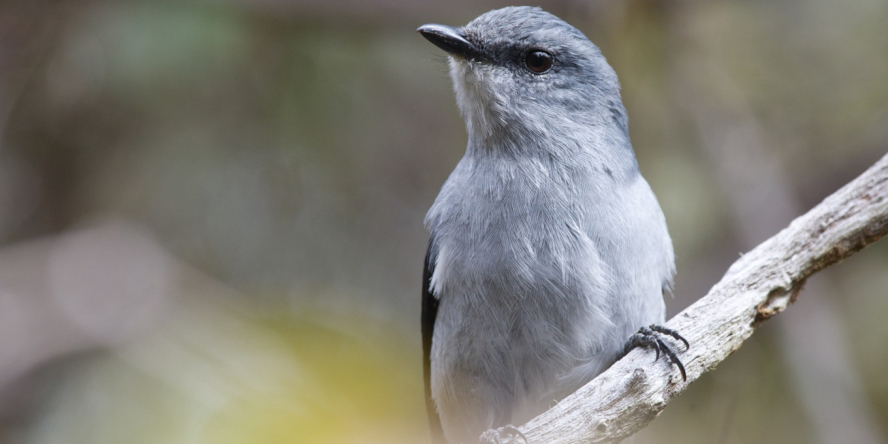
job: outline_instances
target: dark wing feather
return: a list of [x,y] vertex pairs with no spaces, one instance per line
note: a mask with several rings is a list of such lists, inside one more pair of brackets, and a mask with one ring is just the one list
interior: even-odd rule
[[434,325],[437,314],[439,302],[431,293],[430,284],[434,266],[431,256],[432,244],[430,239],[428,250],[425,259],[425,264],[423,274],[422,303],[421,323],[423,354],[423,370],[426,404],[433,444],[446,444],[440,420],[431,393],[431,365],[430,358]]

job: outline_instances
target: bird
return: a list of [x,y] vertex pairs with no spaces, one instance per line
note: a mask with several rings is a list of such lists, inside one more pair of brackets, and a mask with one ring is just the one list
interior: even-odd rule
[[423,274],[421,321],[426,403],[434,443],[475,443],[485,430],[527,422],[592,379],[632,348],[645,345],[665,354],[685,378],[685,370],[669,342],[678,340],[689,346],[677,331],[659,326],[665,319],[664,293],[671,291],[675,267],[673,247],[661,206],[640,172],[629,137],[627,113],[622,102],[617,76],[598,48],[581,31],[537,7],[508,7],[484,13],[461,28],[429,23],[416,31],[446,53],[456,101],[469,135],[465,153],[443,185],[424,220],[430,236]]

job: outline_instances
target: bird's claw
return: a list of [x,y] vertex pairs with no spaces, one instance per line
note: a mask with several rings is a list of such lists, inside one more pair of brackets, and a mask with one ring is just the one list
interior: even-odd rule
[[671,363],[677,366],[681,374],[683,380],[686,381],[686,372],[683,364],[671,346],[662,340],[660,335],[669,336],[680,341],[685,345],[685,350],[689,349],[689,342],[675,330],[656,325],[651,325],[648,327],[643,327],[639,329],[637,333],[633,334],[626,343],[624,347],[624,355],[636,347],[649,347],[654,349],[656,353],[656,360],[659,359],[661,351],[668,357]]

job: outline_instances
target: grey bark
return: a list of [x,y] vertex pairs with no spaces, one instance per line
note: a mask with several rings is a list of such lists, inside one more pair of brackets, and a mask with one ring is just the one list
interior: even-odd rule
[[[696,124],[697,132],[723,190],[728,206],[732,208],[735,232],[743,249],[751,248],[783,227],[804,211],[786,167],[778,154],[779,150],[769,138],[747,102],[749,95],[724,71],[717,69],[693,49],[686,49],[678,64],[674,79],[685,109]],[[840,316],[835,316],[834,302],[830,297],[830,281],[824,277],[807,282],[803,305],[793,309],[792,315],[780,317],[777,327],[781,352],[802,411],[807,415],[812,441],[821,444],[881,444],[886,442],[878,424],[877,417],[865,395],[850,353],[845,326]],[[721,96],[715,92],[719,90],[732,92]]]

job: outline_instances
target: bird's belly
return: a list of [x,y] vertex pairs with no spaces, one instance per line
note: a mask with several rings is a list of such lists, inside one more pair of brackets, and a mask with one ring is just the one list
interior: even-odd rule
[[[512,423],[519,424],[534,417],[580,386],[613,362],[624,338],[613,340],[619,336],[604,310],[606,294],[605,285],[594,264],[571,268],[583,273],[566,272],[551,263],[515,264],[500,261],[490,264],[472,264],[478,273],[466,273],[464,280],[452,274],[441,299],[432,347],[433,394],[443,419],[463,422],[481,419],[475,430]],[[580,263],[590,259],[585,256],[566,258]],[[466,265],[449,264],[456,269]],[[509,257],[504,254],[489,257]]]

